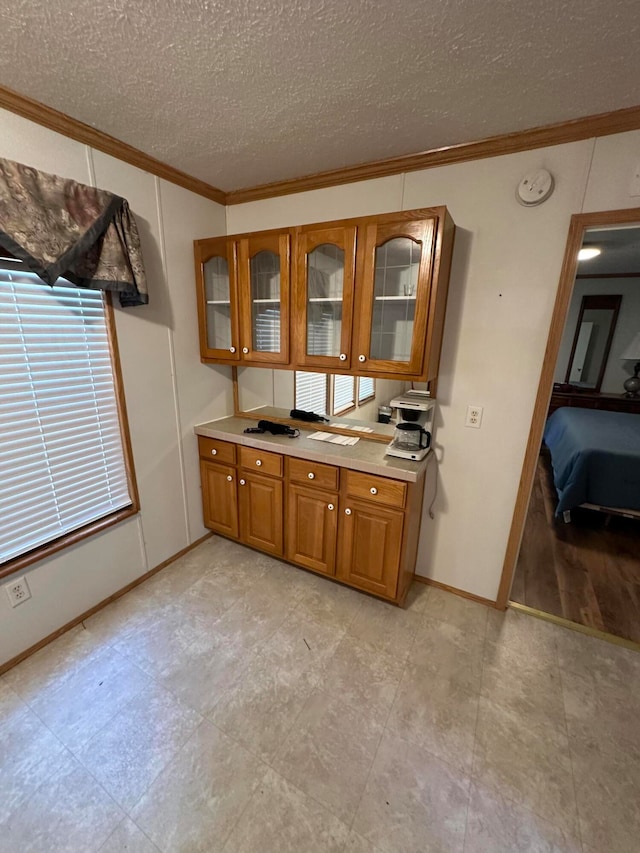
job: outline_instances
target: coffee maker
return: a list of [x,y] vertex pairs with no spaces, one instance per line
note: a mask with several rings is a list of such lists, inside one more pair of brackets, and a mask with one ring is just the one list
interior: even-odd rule
[[393,399],[388,405],[397,412],[396,426],[393,438],[386,450],[385,455],[393,456],[418,461],[426,457],[430,450],[431,438],[431,432],[428,428],[432,423],[433,414],[436,400],[419,391],[411,390]]

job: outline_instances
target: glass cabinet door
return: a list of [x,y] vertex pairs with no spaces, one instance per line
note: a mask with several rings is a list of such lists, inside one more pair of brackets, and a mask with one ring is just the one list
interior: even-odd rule
[[358,365],[369,371],[393,371],[401,367],[405,373],[421,373],[425,353],[435,222],[428,220],[394,223],[379,226],[374,223],[368,226],[365,241],[365,255],[362,274],[362,296],[358,355]]
[[297,361],[305,365],[332,368],[349,368],[351,364],[350,344],[353,309],[355,241],[356,237],[355,226],[342,228],[316,229],[301,229],[298,242],[298,270],[299,288],[296,300],[299,350]]
[[235,276],[235,259],[234,242],[221,239],[199,241],[196,245],[196,255],[198,259],[198,298],[201,352],[203,357],[208,358],[235,361],[239,360]]
[[241,298],[241,358],[245,360],[288,363],[289,357],[288,331],[289,327],[289,290],[290,238],[288,233],[280,234],[257,235],[241,240],[239,248],[239,286]]

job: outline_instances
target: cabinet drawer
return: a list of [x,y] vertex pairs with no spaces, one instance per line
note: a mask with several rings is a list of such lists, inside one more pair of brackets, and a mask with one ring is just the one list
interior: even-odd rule
[[348,470],[345,472],[346,478],[346,492],[349,496],[363,499],[390,506],[403,508],[405,504],[407,484],[401,481],[394,480]]
[[243,468],[255,470],[262,474],[280,477],[283,477],[283,457],[279,454],[274,453],[241,446],[240,449],[240,464]]
[[293,482],[314,487],[334,490],[338,490],[339,476],[338,467],[289,457],[288,462],[289,480]]
[[201,458],[227,464],[235,464],[236,460],[235,444],[207,437],[198,436],[199,454]]

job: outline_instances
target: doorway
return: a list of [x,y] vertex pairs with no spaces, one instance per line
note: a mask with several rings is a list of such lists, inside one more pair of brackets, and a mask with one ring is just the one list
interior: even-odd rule
[[640,209],[575,215],[572,220],[542,369],[498,597],[499,607],[511,603],[550,618],[569,622],[583,630],[601,632],[640,644],[640,391],[632,379],[636,370],[634,347],[640,347]]

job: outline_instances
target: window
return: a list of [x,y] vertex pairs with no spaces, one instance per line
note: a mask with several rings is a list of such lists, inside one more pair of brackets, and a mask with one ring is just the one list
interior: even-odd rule
[[333,391],[332,415],[338,415],[344,413],[355,407],[355,377],[347,375],[332,375]]
[[375,379],[368,377],[358,377],[358,403],[359,405],[374,399],[375,397]]
[[295,384],[294,407],[301,410],[314,412],[318,414],[326,414],[328,410],[328,378],[327,374],[299,371],[295,371]]
[[125,453],[112,351],[110,315],[104,295],[99,291],[77,288],[61,278],[52,289],[18,261],[0,258],[0,483],[0,574],[5,574],[137,511],[137,500],[130,459]]

